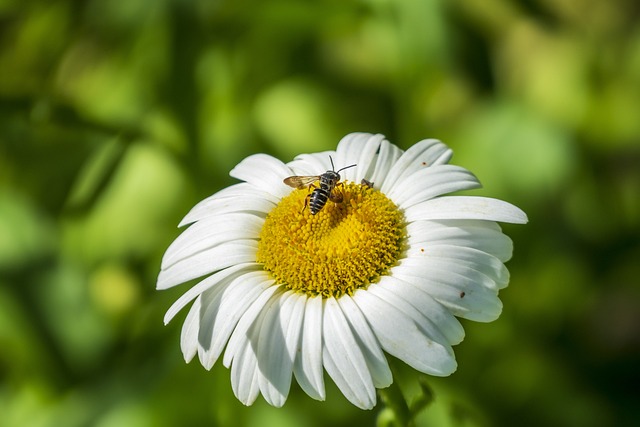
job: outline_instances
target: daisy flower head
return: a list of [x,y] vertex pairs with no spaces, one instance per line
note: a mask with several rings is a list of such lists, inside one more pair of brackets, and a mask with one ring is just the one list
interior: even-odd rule
[[[496,222],[527,223],[526,214],[511,204],[492,198],[445,195],[452,192],[481,187],[475,176],[464,168],[448,164],[453,152],[437,139],[422,140],[404,152],[381,135],[354,133],[342,138],[335,151],[300,155],[288,164],[262,153],[243,159],[229,174],[241,182],[224,189],[197,204],[179,225],[191,225],[166,249],[156,287],[163,290],[203,276],[170,307],[164,319],[167,324],[184,306],[191,305],[181,331],[181,348],[186,362],[197,356],[207,370],[219,360],[230,370],[232,389],[242,404],[251,405],[260,393],[273,407],[285,404],[293,377],[308,396],[323,401],[325,397],[324,370],[351,403],[366,410],[376,405],[376,388],[385,388],[394,381],[384,353],[396,357],[422,373],[445,377],[457,369],[452,346],[461,342],[465,333],[457,317],[483,322],[495,320],[503,309],[497,293],[508,284],[509,274],[503,263],[512,256],[512,243]],[[318,182],[325,172],[340,169],[338,181]]]

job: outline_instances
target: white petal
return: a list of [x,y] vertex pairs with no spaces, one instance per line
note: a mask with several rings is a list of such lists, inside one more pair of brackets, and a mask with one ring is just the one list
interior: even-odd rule
[[280,327],[285,333],[286,346],[289,358],[294,361],[300,348],[299,340],[303,328],[306,302],[308,298],[307,296],[292,292],[287,302],[288,306],[283,308],[280,313]]
[[453,219],[470,219],[485,220],[520,224],[525,224],[528,220],[526,214],[521,210],[512,204],[496,199],[482,197],[466,196],[443,196],[416,204],[406,209],[405,213],[407,221],[426,220]]
[[[234,342],[234,353],[231,371],[232,387],[237,398],[246,405],[252,404],[255,400],[260,389],[260,384],[264,382],[264,376],[271,373],[262,371],[265,361],[261,361],[258,349],[264,324],[275,305],[276,309],[282,296],[280,287],[272,286],[267,290],[276,289],[271,293],[265,291],[262,295],[270,295],[257,310],[245,313],[240,323],[246,321],[246,329],[239,324],[241,331],[235,330],[232,338]],[[252,305],[252,309],[257,305],[258,301]],[[230,340],[229,346],[233,345]]]
[[363,409],[371,409],[376,404],[376,394],[374,385],[364,357],[352,333],[348,323],[335,299],[332,297],[324,300],[325,308],[323,326],[324,345],[323,350],[323,361],[327,372],[347,399],[356,406]]
[[510,238],[502,233],[498,224],[490,221],[474,220],[444,220],[440,221],[416,221],[407,225],[408,239],[409,248],[420,251],[429,247],[443,245],[474,248],[490,254],[505,262],[511,258],[513,248],[513,244]]
[[407,150],[402,155],[394,164],[392,168],[388,171],[381,189],[385,194],[399,182],[402,181],[417,171],[438,164],[443,164],[447,162],[451,156],[452,152],[446,145],[435,139],[426,139],[416,143]]
[[[414,322],[420,329],[428,340],[441,345],[452,356],[453,351],[450,345],[452,341],[458,343],[462,340],[464,333],[461,326],[455,317],[446,315],[446,310],[442,310],[437,303],[433,303],[429,298],[424,298],[423,293],[411,292],[411,287],[404,284],[387,276],[381,279],[380,283],[369,286],[368,291],[398,309]],[[434,318],[430,317],[422,311],[427,311],[434,310]],[[433,367],[437,369],[443,369],[439,366]],[[436,359],[431,357],[427,358]]]
[[[279,324],[280,311],[286,304],[289,294],[285,293],[275,299],[273,303],[265,307],[260,315],[262,320],[259,326],[259,337],[256,343],[259,369],[261,373],[258,378],[260,390],[266,401],[272,406],[281,407],[284,403],[289,393],[292,361],[288,358],[284,333]],[[257,323],[254,327],[258,327]]]
[[174,240],[165,253],[162,260],[161,269],[167,269],[172,265],[205,250],[213,248],[223,243],[246,239],[258,239],[265,220],[250,213],[229,213],[209,217],[193,224]]
[[260,264],[254,263],[245,263],[236,265],[220,271],[204,279],[196,285],[191,288],[177,300],[172,305],[166,313],[164,319],[165,325],[169,323],[178,312],[192,300],[210,288],[229,277],[234,278],[239,275],[245,274],[248,271],[255,270],[261,267]]
[[201,302],[201,308],[200,312],[201,322],[201,327],[198,336],[199,347],[198,352],[199,358],[202,365],[205,369],[210,370],[215,361],[206,354],[210,351],[211,341],[211,334],[214,324],[212,311],[214,314],[218,305],[222,292],[227,289],[233,281],[233,278],[223,280],[216,286],[206,291],[200,296]]
[[281,407],[285,402],[289,393],[294,359],[302,326],[302,317],[305,299],[301,299],[291,291],[288,291],[266,310],[260,332],[258,347],[258,366],[262,374],[259,378],[259,384],[261,392],[267,402],[274,407]]
[[180,223],[179,227],[195,222],[212,215],[219,213],[235,212],[240,211],[259,212],[263,213],[268,212],[280,199],[247,183],[239,183],[223,189],[211,196],[197,203],[183,219]]
[[385,182],[390,169],[392,168],[395,163],[402,155],[402,150],[385,140],[383,140],[380,145],[375,167],[371,177],[365,177],[368,181],[373,182],[375,188],[380,189]]
[[186,318],[182,327],[180,344],[184,358],[187,363],[190,362],[198,351],[198,336],[201,301],[200,297],[198,297],[192,306]]
[[370,285],[369,289],[356,291],[353,298],[367,319],[383,348],[386,352],[402,360],[409,365],[422,372],[437,376],[446,376],[455,371],[457,365],[450,347],[433,341],[426,337],[419,327],[403,310],[368,291],[374,285]]
[[230,176],[247,182],[258,188],[275,196],[281,198],[290,193],[291,189],[282,182],[285,178],[293,174],[291,169],[279,160],[271,156],[264,154],[255,154],[244,159],[235,167],[230,171]]
[[292,170],[294,175],[306,175],[310,176],[315,175],[319,175],[331,169],[330,157],[335,158],[335,151],[324,151],[319,153],[307,154],[303,154],[296,156],[294,160],[288,163],[287,166]]
[[416,268],[423,272],[433,270],[445,271],[463,276],[478,286],[483,286],[497,294],[500,288],[496,282],[489,276],[469,266],[452,259],[448,259],[432,257],[407,257],[393,267],[401,267],[404,269]]
[[393,276],[416,287],[429,294],[437,301],[443,304],[456,316],[480,322],[487,322],[495,320],[500,314],[502,310],[502,304],[497,295],[496,291],[478,284],[474,280],[455,272],[430,266],[421,268],[415,266],[407,267],[400,265],[392,268]]
[[429,165],[434,166],[436,165],[447,164],[450,160],[454,152],[443,143],[442,143],[431,146],[424,154],[423,160]]
[[344,137],[339,143],[336,152],[336,168],[340,168],[355,164],[357,167],[346,169],[340,172],[342,179],[358,183],[367,176],[367,173],[373,168],[376,155],[381,142],[385,138],[381,134],[359,133],[351,133]]
[[378,134],[376,135],[372,135],[361,149],[357,161],[357,166],[355,169],[355,175],[350,176],[353,182],[360,183],[364,179],[371,180],[376,165],[381,144],[385,143],[384,135]]
[[235,277],[223,286],[219,286],[219,290],[203,299],[203,308],[201,312],[201,328],[199,336],[200,348],[200,359],[203,366],[207,369],[211,369],[222,352],[228,340],[241,317],[251,304],[269,287],[275,282],[263,271],[254,271]]
[[306,299],[304,318],[303,331],[300,343],[300,351],[295,361],[294,372],[297,381],[303,390],[311,397],[317,400],[325,400],[325,392],[323,374],[322,349],[322,330],[323,306],[321,297],[311,297]]
[[199,218],[195,215],[190,214],[181,222],[179,226],[183,226],[215,215],[240,212],[246,212],[264,218],[277,204],[264,197],[254,197],[249,195],[245,195],[241,197],[216,199],[210,202],[206,208],[200,208],[198,212]]
[[281,285],[275,284],[266,288],[244,312],[237,324],[228,342],[223,359],[223,365],[229,367],[237,352],[240,351],[244,341],[247,338],[248,332],[264,308],[265,308],[282,294]]
[[420,202],[445,194],[457,191],[479,188],[480,184],[477,179],[472,173],[465,169],[454,165],[440,165],[421,169],[412,174],[398,180],[396,185],[392,186],[386,194],[390,198],[402,209],[406,209]]
[[254,349],[249,339],[245,338],[239,345],[236,356],[231,367],[231,381],[232,389],[237,399],[243,404],[248,406],[254,403],[259,393],[259,370],[257,364],[257,357]]
[[[438,341],[440,334],[445,337],[448,344],[454,345],[460,343],[464,337],[464,329],[456,317],[445,307],[440,303],[435,300],[427,293],[415,287],[392,276],[383,276],[377,286],[374,286],[373,293],[391,302],[394,300],[394,295],[400,298],[415,308],[415,311],[411,310],[414,320],[426,334],[431,339]],[[435,335],[431,332],[434,328],[437,331]],[[388,297],[389,293],[393,295]]]
[[386,359],[380,345],[362,313],[349,295],[343,295],[338,300],[339,305],[350,324],[354,335],[362,351],[371,374],[375,388],[384,388],[389,386],[392,382],[393,378]]
[[158,278],[157,285],[157,289],[166,289],[184,282],[242,263],[255,262],[258,243],[254,240],[247,240],[245,239],[232,242],[226,242],[213,248],[198,253],[190,257],[180,261],[161,271]]
[[486,276],[495,283],[498,289],[506,287],[509,281],[509,273],[503,262],[496,257],[483,251],[469,247],[439,244],[441,245],[425,245],[421,250],[417,247],[411,247],[407,250],[405,259],[400,260],[399,265],[415,265],[422,262],[427,258],[436,262],[444,262],[450,265],[452,262],[456,266],[472,269]]

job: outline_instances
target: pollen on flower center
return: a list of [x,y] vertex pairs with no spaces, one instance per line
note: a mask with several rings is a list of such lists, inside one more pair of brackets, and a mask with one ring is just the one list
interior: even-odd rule
[[344,182],[337,191],[343,193],[343,200],[340,204],[329,201],[317,215],[311,215],[309,208],[303,209],[309,191],[305,189],[294,190],[287,196],[268,214],[260,235],[257,258],[278,282],[295,291],[327,297],[353,293],[356,289],[365,287],[379,278],[395,263],[400,255],[405,234],[404,217],[396,205],[382,193],[368,186]]

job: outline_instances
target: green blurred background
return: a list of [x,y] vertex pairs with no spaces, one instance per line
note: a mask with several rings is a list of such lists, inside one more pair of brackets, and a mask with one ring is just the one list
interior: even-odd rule
[[[232,396],[228,371],[218,364],[208,373],[196,362],[185,365],[178,347],[182,315],[166,328],[161,324],[164,312],[186,287],[154,291],[162,253],[179,232],[175,225],[195,202],[234,182],[227,172],[245,156],[264,151],[287,161],[300,153],[334,148],[340,137],[352,131],[381,132],[404,149],[426,136],[442,139],[455,149],[454,162],[475,172],[486,188],[474,193],[505,199],[525,209],[531,221],[527,226],[503,226],[515,242],[511,285],[500,294],[506,306],[500,319],[490,325],[464,322],[468,337],[456,349],[460,369],[451,377],[428,380],[437,400],[417,418],[420,426],[562,425],[571,426],[640,425],[640,147],[640,7],[637,1],[559,0],[326,0],[322,1],[92,0],[0,0],[0,426],[325,426],[374,425],[380,408],[363,412],[350,405],[329,381],[327,403],[312,401],[295,385],[284,409],[269,408],[262,399],[247,409]],[[396,374],[410,396],[417,376],[401,365]]]

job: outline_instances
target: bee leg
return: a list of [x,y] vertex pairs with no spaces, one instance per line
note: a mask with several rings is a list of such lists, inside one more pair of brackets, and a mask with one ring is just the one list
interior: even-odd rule
[[329,197],[330,200],[335,203],[342,203],[344,198],[342,193],[339,189],[339,188],[344,186],[343,182],[339,182],[335,185],[334,189],[330,192]]
[[300,213],[303,213],[304,211],[307,207],[312,194],[313,193],[309,193],[305,198],[305,202],[303,207]]
[[332,202],[337,203],[342,203],[344,198],[343,193],[338,190],[338,186],[342,185],[341,184],[340,182],[339,184],[337,184],[335,189],[329,194],[329,198]]
[[330,195],[329,199],[333,202],[336,203],[342,203],[343,201],[343,194],[341,193],[336,192],[332,192]]

